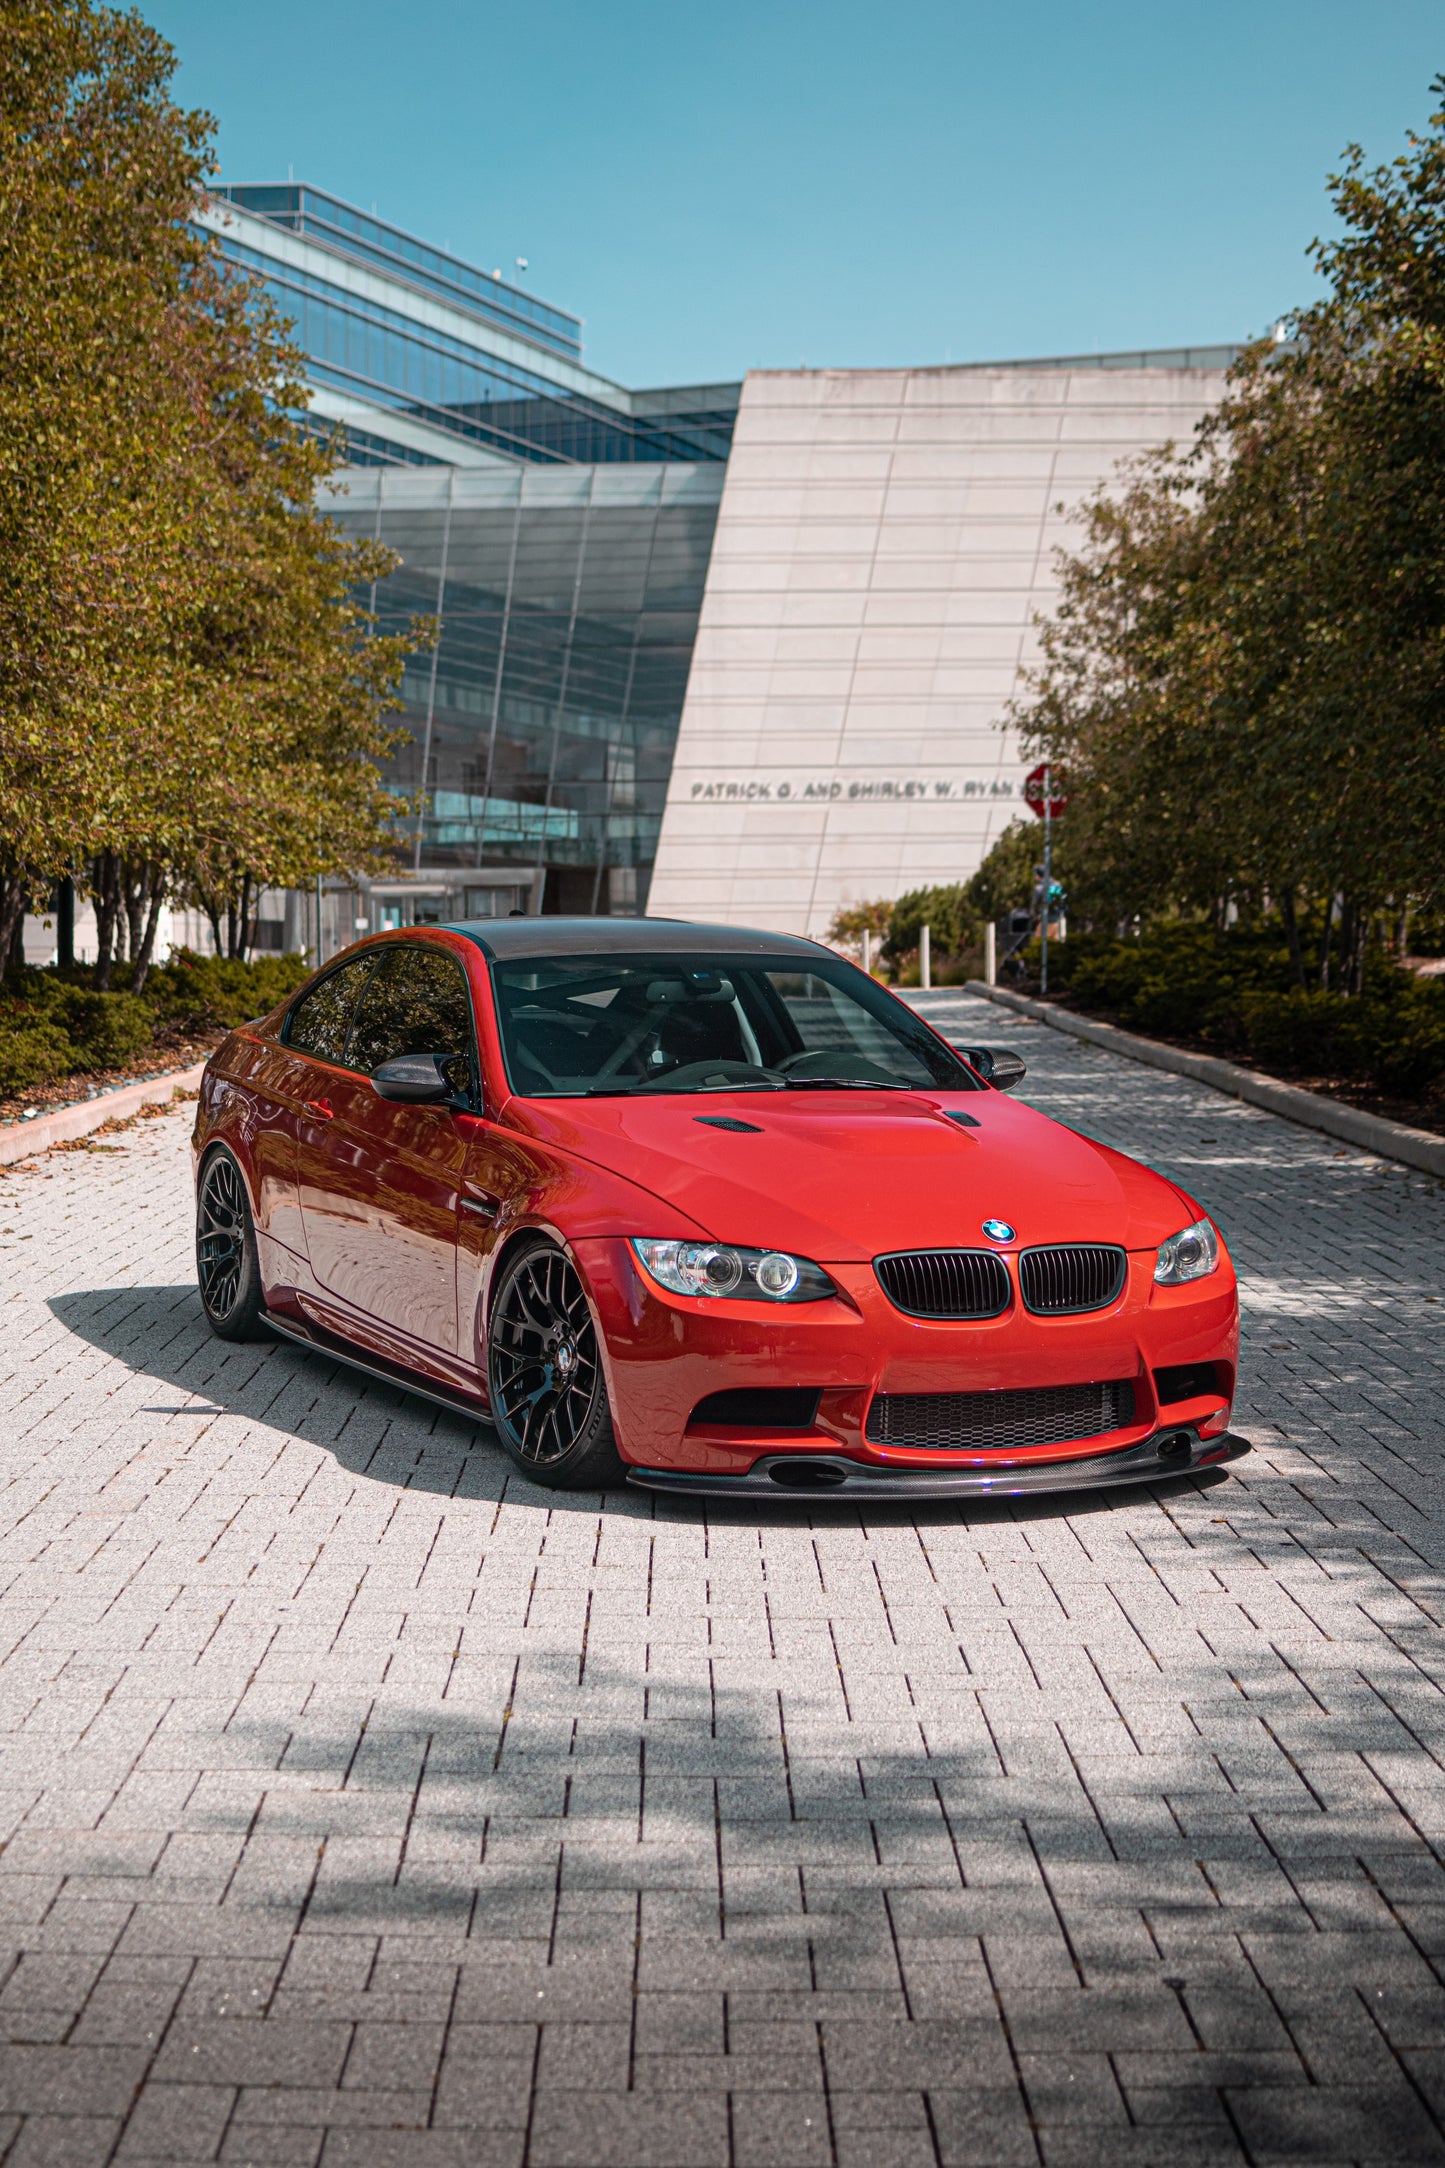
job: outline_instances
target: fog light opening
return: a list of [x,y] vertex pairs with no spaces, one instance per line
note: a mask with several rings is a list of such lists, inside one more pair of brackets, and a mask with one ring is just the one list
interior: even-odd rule
[[1176,1461],[1188,1459],[1192,1454],[1193,1440],[1189,1432],[1180,1430],[1164,1434],[1157,1440],[1156,1449],[1158,1457],[1165,1461]]

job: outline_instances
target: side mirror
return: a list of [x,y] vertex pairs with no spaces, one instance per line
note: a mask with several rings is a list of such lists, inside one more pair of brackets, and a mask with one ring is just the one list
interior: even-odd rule
[[455,1089],[444,1069],[455,1058],[446,1054],[403,1054],[383,1063],[371,1075],[372,1087],[383,1100],[404,1104],[441,1104],[456,1097]]
[[1026,1075],[1026,1064],[1018,1054],[1003,1048],[965,1047],[959,1049],[965,1059],[986,1082],[996,1089],[1006,1092],[1015,1087]]

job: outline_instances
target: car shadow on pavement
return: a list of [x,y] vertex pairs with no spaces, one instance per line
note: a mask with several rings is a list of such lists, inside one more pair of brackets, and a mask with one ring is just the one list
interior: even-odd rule
[[[468,1420],[403,1389],[359,1373],[328,1356],[273,1337],[244,1343],[223,1342],[209,1330],[193,1283],[75,1291],[50,1299],[50,1311],[69,1332],[163,1388],[142,1410],[160,1416],[221,1415],[246,1417],[331,1453],[340,1467],[351,1473],[450,1496],[498,1497],[510,1476],[514,1492],[519,1482],[489,1426]],[[555,1497],[537,1488],[536,1497]]]
[[[162,1416],[243,1416],[329,1453],[343,1470],[361,1477],[462,1500],[532,1503],[563,1513],[597,1514],[601,1493],[559,1491],[530,1483],[510,1463],[489,1424],[469,1421],[402,1388],[369,1378],[324,1353],[276,1339],[237,1344],[219,1340],[209,1330],[193,1283],[75,1291],[49,1299],[49,1309],[68,1332],[162,1387],[162,1396],[136,1410]],[[646,1518],[730,1520],[772,1526],[857,1524],[862,1517],[857,1501],[799,1498],[694,1499],[621,1487],[606,1494],[606,1510]],[[869,1508],[870,1525],[957,1524],[1110,1512],[1120,1502],[1138,1501],[1143,1486],[1112,1491],[1066,1492],[1039,1497],[885,1503]],[[1199,1492],[1229,1480],[1226,1469],[1152,1482],[1146,1491],[1162,1501]],[[185,1398],[165,1402],[164,1388]]]

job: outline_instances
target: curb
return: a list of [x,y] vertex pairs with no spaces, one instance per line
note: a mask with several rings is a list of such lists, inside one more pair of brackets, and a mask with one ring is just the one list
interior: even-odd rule
[[1284,1118],[1437,1177],[1445,1177],[1445,1138],[1338,1102],[1221,1059],[1196,1055],[980,981],[968,980],[963,990],[1129,1059],[1197,1081]]
[[177,1091],[195,1091],[200,1085],[205,1063],[179,1072],[168,1073],[100,1094],[97,1098],[61,1108],[30,1121],[20,1121],[0,1127],[0,1166],[14,1164],[93,1131],[113,1119],[125,1119],[148,1105],[169,1102]]

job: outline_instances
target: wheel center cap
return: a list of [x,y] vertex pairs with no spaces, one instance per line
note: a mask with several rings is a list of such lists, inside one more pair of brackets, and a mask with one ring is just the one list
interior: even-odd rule
[[564,1379],[571,1375],[576,1363],[576,1350],[569,1341],[563,1340],[555,1347],[553,1359],[556,1373]]

